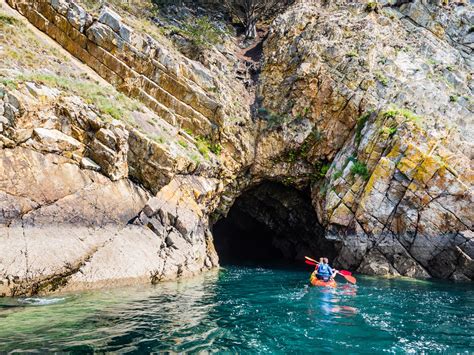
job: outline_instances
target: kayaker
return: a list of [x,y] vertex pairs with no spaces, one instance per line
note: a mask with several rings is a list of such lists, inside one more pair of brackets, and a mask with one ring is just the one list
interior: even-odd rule
[[319,280],[322,280],[326,282],[334,278],[337,272],[329,266],[327,258],[321,258],[317,269],[316,276]]
[[320,264],[321,266],[324,262],[324,258],[322,257],[319,258],[319,263],[316,264],[315,269],[313,273],[315,275],[317,275]]

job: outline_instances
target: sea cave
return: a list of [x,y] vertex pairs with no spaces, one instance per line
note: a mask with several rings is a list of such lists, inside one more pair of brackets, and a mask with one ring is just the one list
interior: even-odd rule
[[214,241],[221,265],[235,264],[264,265],[301,265],[305,255],[317,257],[324,255],[332,259],[336,254],[336,245],[324,238],[324,229],[319,222],[314,208],[311,202],[309,189],[301,190],[276,182],[266,181],[243,192],[236,200],[226,216],[217,221],[213,227]]

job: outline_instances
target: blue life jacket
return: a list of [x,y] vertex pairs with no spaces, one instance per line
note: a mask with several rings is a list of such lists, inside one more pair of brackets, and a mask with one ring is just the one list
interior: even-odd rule
[[329,265],[320,263],[318,267],[317,274],[321,276],[329,277],[331,276],[333,272],[331,267]]

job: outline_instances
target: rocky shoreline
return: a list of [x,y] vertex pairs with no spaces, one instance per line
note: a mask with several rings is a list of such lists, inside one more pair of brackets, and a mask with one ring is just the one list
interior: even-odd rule
[[[261,196],[261,210],[244,199],[239,204],[248,217],[264,224],[280,238],[275,244],[290,259],[298,259],[307,253],[335,250],[335,265],[367,274],[467,280],[474,280],[473,143],[474,136],[472,87],[474,10],[471,5],[451,5],[447,8],[416,0],[400,6],[390,4],[374,12],[363,3],[318,5],[301,0],[274,19],[264,44],[259,80],[252,89],[237,74],[242,66],[233,37],[204,49],[205,63],[190,59],[164,39],[141,33],[128,24],[125,15],[105,6],[98,16],[88,13],[78,0],[8,0],[0,9],[12,22],[3,26],[17,42],[5,44],[13,51],[20,51],[21,36],[31,36],[51,59],[41,66],[11,64],[4,55],[0,72],[0,296],[18,296],[140,282],[155,282],[193,275],[219,266],[219,257],[214,247],[213,224],[227,214],[237,198]],[[303,241],[288,228],[296,224],[291,212],[298,209],[290,189],[306,194],[317,215]],[[262,194],[268,183],[289,187],[288,191]],[[70,54],[96,72],[92,74],[73,62],[64,62]],[[100,108],[103,94],[114,104]],[[44,42],[48,35],[64,48]]]

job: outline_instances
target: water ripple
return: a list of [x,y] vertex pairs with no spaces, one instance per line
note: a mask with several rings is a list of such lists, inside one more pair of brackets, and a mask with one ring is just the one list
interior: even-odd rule
[[218,273],[211,273],[195,279],[167,283],[152,287],[127,288],[74,294],[63,297],[4,299],[0,301],[0,351],[57,352],[63,351],[86,352],[132,352],[136,353],[158,351],[183,352],[205,352],[209,351],[279,353],[310,351],[331,352],[386,352],[393,353],[432,352],[467,353],[474,347],[474,290],[472,284],[458,284],[439,282],[418,282],[360,277],[357,286],[341,283],[337,289],[308,287],[308,273],[300,271],[229,267]]

